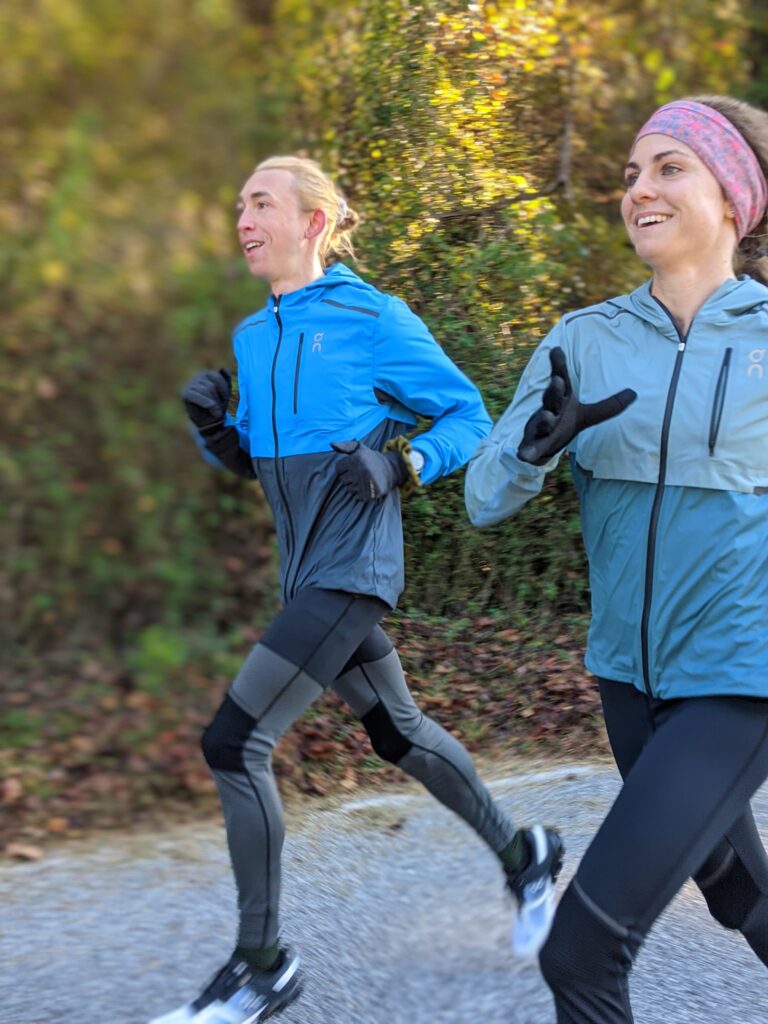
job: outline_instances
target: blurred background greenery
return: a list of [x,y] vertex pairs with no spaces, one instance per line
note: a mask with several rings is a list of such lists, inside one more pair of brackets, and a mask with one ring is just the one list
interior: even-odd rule
[[[228,479],[199,460],[177,394],[188,375],[205,366],[231,365],[230,330],[264,298],[240,258],[234,227],[235,195],[257,159],[274,152],[303,152],[329,168],[364,221],[357,240],[360,273],[405,298],[482,390],[494,417],[505,407],[530,350],[561,312],[632,287],[646,276],[628,249],[617,217],[622,161],[634,130],[658,102],[689,93],[722,91],[767,102],[768,17],[758,1],[570,0],[333,0],[4,0],[0,13],[0,283],[1,535],[0,682],[9,701],[0,731],[0,770],[9,779],[19,768],[16,750],[82,733],[71,704],[112,710],[125,699],[155,701],[145,716],[169,727],[168,706],[185,699],[196,673],[223,684],[277,603],[273,531],[257,485]],[[432,487],[407,508],[408,584],[402,607],[447,623],[488,615],[545,626],[585,615],[587,593],[575,502],[564,467],[513,524],[483,532],[470,530],[463,512],[461,473]]]

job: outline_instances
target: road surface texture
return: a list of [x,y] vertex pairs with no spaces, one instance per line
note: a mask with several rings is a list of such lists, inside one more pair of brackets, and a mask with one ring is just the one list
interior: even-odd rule
[[[276,1020],[295,1024],[554,1024],[554,1012],[535,963],[515,963],[507,945],[512,910],[495,859],[465,825],[415,787],[384,789],[346,801],[308,801],[290,815],[285,854],[283,934],[302,952],[307,978],[304,996]],[[234,894],[221,824],[207,822],[198,826],[176,826],[160,834],[106,837],[61,847],[40,862],[0,867],[0,1024],[139,1024],[191,997],[228,955],[233,940]],[[712,923],[697,892],[689,884],[660,919],[640,955],[632,981],[637,1024],[765,1024],[768,1019],[768,971],[757,962],[742,939]],[[519,822],[541,821],[561,825],[569,848],[562,880],[566,881],[619,786],[614,768],[606,764],[527,764],[485,771],[496,795]],[[768,826],[768,787],[754,801],[764,840]]]

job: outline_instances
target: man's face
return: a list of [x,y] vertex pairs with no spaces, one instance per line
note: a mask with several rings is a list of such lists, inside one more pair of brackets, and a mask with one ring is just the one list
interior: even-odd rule
[[237,227],[240,243],[251,273],[270,282],[291,278],[300,265],[307,248],[307,233],[311,214],[302,210],[292,174],[284,169],[256,170],[246,182],[240,194],[238,205],[239,214]]

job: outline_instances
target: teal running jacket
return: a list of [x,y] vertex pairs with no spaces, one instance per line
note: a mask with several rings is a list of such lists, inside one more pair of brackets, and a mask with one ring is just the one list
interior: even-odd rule
[[398,490],[375,502],[360,502],[337,480],[332,442],[358,440],[379,451],[389,439],[414,429],[418,416],[433,420],[429,429],[415,437],[411,445],[425,457],[421,478],[426,485],[464,465],[492,425],[477,389],[444,352],[423,323],[400,299],[381,293],[342,264],[335,264],[319,279],[295,292],[269,298],[263,309],[244,320],[233,332],[239,391],[238,412],[227,420],[236,430],[274,514],[279,548],[283,602],[288,601],[303,588],[316,587],[377,596],[393,607],[403,587],[403,542]]
[[630,683],[652,696],[667,699],[700,695],[768,696],[768,288],[749,277],[726,281],[704,304],[684,337],[664,305],[651,295],[650,282],[629,294],[565,316],[538,347],[522,376],[514,400],[472,459],[466,477],[466,504],[471,521],[479,526],[492,524],[514,514],[540,490],[546,472],[556,465],[559,455],[543,467],[533,467],[515,458],[526,421],[539,407],[550,376],[549,350],[558,344],[564,351],[575,393],[584,403],[602,399],[628,386],[636,390],[638,399],[618,417],[582,431],[570,444],[570,462],[581,505],[582,530],[588,559],[593,609],[585,665],[597,676]]

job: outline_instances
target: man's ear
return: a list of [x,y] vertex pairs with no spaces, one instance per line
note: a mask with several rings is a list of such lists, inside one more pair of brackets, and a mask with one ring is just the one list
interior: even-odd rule
[[317,209],[311,212],[309,223],[305,233],[305,238],[309,239],[321,235],[326,226],[327,222],[326,214],[322,209]]

